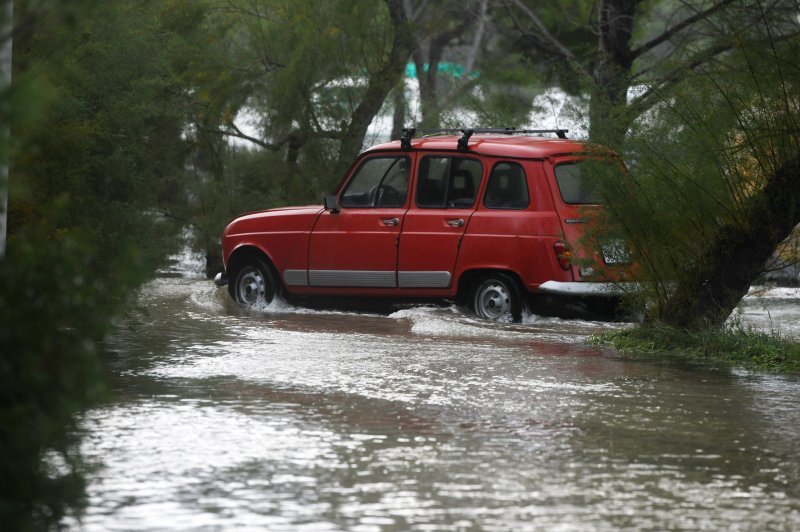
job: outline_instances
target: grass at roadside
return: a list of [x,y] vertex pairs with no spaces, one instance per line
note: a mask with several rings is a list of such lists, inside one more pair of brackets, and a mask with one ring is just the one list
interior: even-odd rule
[[664,326],[641,326],[620,331],[606,332],[591,336],[590,341],[595,345],[612,347],[623,353],[632,354],[658,355],[697,365],[717,367],[722,366],[734,366],[756,371],[791,374],[800,374],[800,341],[783,337],[778,333],[746,329],[737,324],[727,329],[712,329],[700,332],[688,332]]

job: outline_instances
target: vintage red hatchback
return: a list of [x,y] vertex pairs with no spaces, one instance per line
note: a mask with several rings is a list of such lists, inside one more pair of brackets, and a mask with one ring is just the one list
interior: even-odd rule
[[[326,197],[323,206],[290,207],[247,214],[234,219],[223,232],[222,247],[225,271],[217,276],[217,284],[227,284],[231,297],[243,305],[266,305],[276,296],[295,297],[382,298],[391,302],[412,299],[447,299],[465,303],[480,317],[492,320],[518,321],[528,304],[540,309],[561,298],[606,302],[620,295],[619,283],[629,256],[618,242],[586,251],[582,238],[588,225],[587,210],[602,208],[581,163],[598,156],[583,143],[566,139],[565,130],[474,130],[436,130],[436,135],[414,138],[419,131],[407,130],[403,139],[369,148],[358,157],[334,194]],[[541,137],[554,132],[558,138]]]

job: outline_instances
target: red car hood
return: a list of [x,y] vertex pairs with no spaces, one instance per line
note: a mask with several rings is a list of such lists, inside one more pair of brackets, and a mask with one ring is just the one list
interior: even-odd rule
[[317,216],[323,211],[323,207],[318,205],[291,207],[272,209],[245,214],[236,218],[228,224],[224,233],[225,237],[239,234],[254,233],[310,231]]

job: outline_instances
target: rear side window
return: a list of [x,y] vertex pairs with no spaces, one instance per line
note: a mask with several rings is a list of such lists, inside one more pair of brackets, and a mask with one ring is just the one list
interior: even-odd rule
[[483,172],[481,163],[477,160],[459,157],[437,157],[429,156],[421,160],[415,202],[418,207],[429,208],[470,208],[474,205]]
[[410,173],[410,161],[408,157],[380,157],[368,159],[363,162],[343,192],[340,203],[342,207],[401,207],[405,205]]
[[554,170],[557,183],[563,201],[568,204],[602,204],[603,202],[599,192],[596,180],[592,178],[586,170],[586,166],[581,163],[567,163],[556,166]]
[[517,163],[507,162],[502,162],[495,165],[489,178],[484,199],[484,206],[491,209],[507,209],[516,210],[528,208],[530,201],[526,176],[523,167]]

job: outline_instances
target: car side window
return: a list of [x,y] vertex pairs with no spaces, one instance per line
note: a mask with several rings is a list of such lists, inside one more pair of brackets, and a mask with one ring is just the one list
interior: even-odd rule
[[526,176],[524,170],[520,164],[511,162],[500,162],[495,165],[488,180],[484,202],[485,207],[491,209],[502,209],[519,210],[527,208],[530,203],[529,193]]
[[474,159],[459,157],[448,157],[428,156],[421,159],[416,192],[415,202],[418,207],[427,208],[469,208],[474,205],[481,179],[483,170],[481,163]]
[[362,207],[401,207],[405,205],[408,187],[410,170],[410,159],[406,157],[375,157],[364,161],[350,180],[341,197],[340,204],[343,208]]

